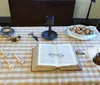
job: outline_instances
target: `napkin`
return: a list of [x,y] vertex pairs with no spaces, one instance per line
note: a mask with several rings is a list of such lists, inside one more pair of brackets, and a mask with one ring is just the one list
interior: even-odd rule
[[[100,52],[100,46],[97,46],[89,48],[87,50],[86,49],[84,53],[87,55],[85,56],[87,56],[93,61],[94,56],[95,57],[98,52]],[[100,73],[100,65],[97,65],[93,62],[94,64]]]

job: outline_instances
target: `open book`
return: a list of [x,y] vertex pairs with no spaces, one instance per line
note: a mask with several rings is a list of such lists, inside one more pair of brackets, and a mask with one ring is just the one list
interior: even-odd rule
[[32,66],[31,70],[34,71],[45,71],[49,70],[47,71],[59,69],[60,70],[82,70],[81,67],[81,66],[79,62],[78,58],[74,49],[72,45],[70,44],[40,44],[36,46],[33,50],[32,62]]

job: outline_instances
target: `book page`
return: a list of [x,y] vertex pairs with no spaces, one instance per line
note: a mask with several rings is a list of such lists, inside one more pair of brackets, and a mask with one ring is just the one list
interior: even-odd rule
[[47,65],[52,66],[56,66],[56,61],[55,52],[56,52],[53,45],[51,44],[40,44],[39,51],[39,60],[38,64],[41,65]]
[[57,45],[58,55],[59,64],[57,65],[61,66],[72,65],[76,65],[77,63],[75,56],[76,58],[75,54],[74,56],[73,47],[69,44],[60,44],[62,45]]

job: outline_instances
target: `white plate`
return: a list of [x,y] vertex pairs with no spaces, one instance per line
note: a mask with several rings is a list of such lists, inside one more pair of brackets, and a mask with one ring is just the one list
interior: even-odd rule
[[71,31],[70,30],[71,27],[72,29],[73,25],[70,26],[69,25],[65,31],[68,36],[81,40],[89,40],[93,38],[97,37],[98,33],[95,31],[96,27],[94,26],[89,26],[79,25],[75,25],[73,26],[80,27],[78,26],[83,26],[87,28],[91,28],[89,29],[93,30],[93,34],[89,35],[83,35],[75,33]]

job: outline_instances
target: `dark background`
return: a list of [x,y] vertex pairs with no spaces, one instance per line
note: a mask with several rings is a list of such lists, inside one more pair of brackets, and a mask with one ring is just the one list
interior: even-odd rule
[[12,21],[11,25],[18,26],[44,26],[45,24],[45,20],[46,22],[45,17],[48,15],[53,15],[55,17],[54,24],[56,26],[64,26],[72,24],[73,12],[74,12],[75,0],[8,0],[9,2],[10,9],[11,15],[11,19]]

